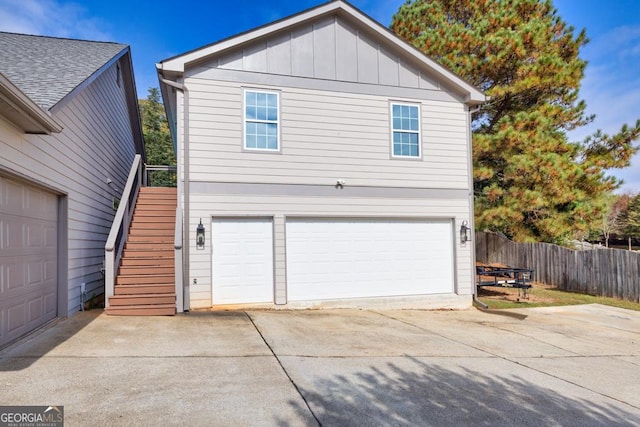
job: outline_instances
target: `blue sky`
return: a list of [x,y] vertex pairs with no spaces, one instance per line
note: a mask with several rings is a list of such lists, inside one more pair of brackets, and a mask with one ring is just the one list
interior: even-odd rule
[[[325,0],[217,1],[188,2],[191,6],[182,10],[180,2],[161,0],[112,0],[108,1],[38,0],[0,0],[0,31],[118,42],[131,45],[139,97],[145,97],[148,88],[157,86],[155,67],[156,62],[320,4]],[[608,133],[616,133],[623,123],[634,123],[640,116],[640,0],[553,0],[562,18],[578,30],[586,28],[590,43],[582,50],[581,57],[589,62],[580,95],[587,102],[588,112],[597,116],[595,123],[570,134],[571,139],[579,140],[598,129]],[[387,27],[392,16],[404,0],[351,0],[352,4]],[[640,155],[636,155],[630,168],[612,173],[626,182],[622,189],[640,193]]]

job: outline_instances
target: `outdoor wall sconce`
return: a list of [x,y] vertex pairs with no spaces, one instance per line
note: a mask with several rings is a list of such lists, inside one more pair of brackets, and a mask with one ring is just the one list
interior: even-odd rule
[[196,230],[196,248],[199,250],[203,250],[205,245],[205,229],[202,223],[201,218]]
[[468,221],[464,220],[461,225],[460,232],[460,240],[461,244],[466,244],[466,242],[470,242],[471,240],[471,229],[468,225]]

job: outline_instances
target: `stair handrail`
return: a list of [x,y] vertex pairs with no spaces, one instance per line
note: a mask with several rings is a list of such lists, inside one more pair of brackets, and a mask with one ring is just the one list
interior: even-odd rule
[[117,270],[128,235],[127,231],[131,222],[136,202],[142,181],[143,169],[143,165],[140,154],[136,154],[124,189],[122,195],[121,200],[112,225],[105,247],[105,309],[109,304],[109,297],[114,296],[115,279]]

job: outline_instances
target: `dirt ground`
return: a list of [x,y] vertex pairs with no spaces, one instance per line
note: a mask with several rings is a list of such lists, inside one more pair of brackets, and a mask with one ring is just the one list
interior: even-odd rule
[[[550,289],[554,287],[546,285],[534,281],[531,289],[528,289],[525,297],[525,290],[516,288],[504,287],[485,286],[478,289],[478,297],[493,300],[517,302],[544,303],[551,303],[555,301],[547,296],[536,295],[536,289]],[[503,264],[493,263],[481,263],[477,262],[476,266],[497,267],[505,268],[507,266]],[[487,277],[483,280],[491,281],[493,277]]]
[[532,288],[528,290],[526,298],[524,295],[524,290],[520,289],[520,295],[517,288],[495,287],[483,287],[478,289],[478,297],[485,299],[492,300],[518,302],[543,303],[553,303],[554,299],[544,296],[536,295],[536,289],[551,289],[554,287],[535,282],[534,282]]

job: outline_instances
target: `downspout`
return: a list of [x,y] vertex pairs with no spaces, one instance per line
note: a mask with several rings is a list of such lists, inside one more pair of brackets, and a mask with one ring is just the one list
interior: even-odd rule
[[184,311],[189,313],[190,305],[190,250],[189,237],[190,205],[189,166],[189,101],[187,85],[182,84],[160,77],[160,81],[167,85],[183,92],[183,143],[184,147],[183,156],[183,196],[184,200],[183,221],[183,237],[184,241],[183,246],[183,297]]
[[472,110],[469,106],[467,106],[466,129],[467,136],[468,162],[468,186],[469,190],[468,199],[470,215],[469,220],[469,226],[471,229],[472,235],[471,262],[471,266],[473,285],[472,284],[473,294],[473,304],[482,309],[488,309],[488,305],[484,303],[477,298],[476,262],[476,257],[475,244],[476,240],[475,231],[474,193],[473,172],[473,162],[472,139],[471,125],[473,113],[478,111],[480,107],[478,107]]

